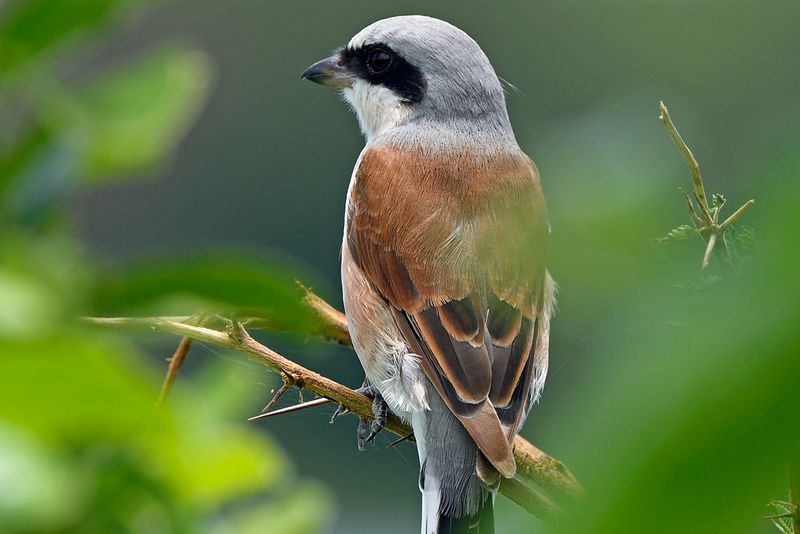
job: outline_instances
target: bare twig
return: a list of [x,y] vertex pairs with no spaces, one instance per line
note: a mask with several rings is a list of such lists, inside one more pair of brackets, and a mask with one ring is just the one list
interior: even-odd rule
[[[284,357],[250,337],[238,321],[234,321],[227,332],[190,324],[164,317],[138,318],[117,317],[113,318],[87,318],[88,322],[99,325],[140,327],[170,333],[229,348],[248,354],[279,373],[292,377],[298,387],[309,389],[318,395],[342,405],[360,418],[373,419],[372,400],[353,390],[304,367]],[[519,474],[556,498],[563,497],[575,498],[583,492],[582,487],[563,463],[538,449],[522,437],[517,436],[514,443],[514,452]],[[343,339],[342,331],[346,329],[346,321],[333,314],[327,314],[323,319],[329,326],[319,334],[341,343]],[[530,497],[524,507],[542,517],[550,517],[555,510],[539,499]],[[412,430],[394,414],[390,414],[384,427],[400,436],[407,436]],[[524,499],[524,493],[517,492],[516,499]],[[509,491],[517,488],[506,485]],[[500,492],[508,491],[501,485]]]
[[192,338],[184,336],[181,340],[173,355],[170,359],[166,375],[162,384],[158,400],[158,405],[163,405],[168,397],[172,386],[192,345]]
[[300,282],[296,281],[299,288],[304,292],[303,303],[313,311],[321,321],[315,333],[329,340],[348,346],[352,344],[347,324],[347,319],[345,315],[318,296]]

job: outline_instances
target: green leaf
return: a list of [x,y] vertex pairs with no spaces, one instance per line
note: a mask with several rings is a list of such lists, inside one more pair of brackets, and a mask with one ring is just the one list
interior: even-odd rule
[[669,231],[666,236],[657,239],[658,242],[667,242],[680,240],[684,240],[694,236],[698,234],[698,230],[692,226],[688,225],[680,225],[680,226]]
[[0,72],[9,72],[25,64],[32,59],[57,46],[72,40],[88,30],[98,27],[108,20],[118,9],[141,3],[140,0],[26,0],[13,2],[7,9],[0,31]]
[[[769,515],[782,515],[793,512],[790,504],[782,501],[773,500],[767,505],[769,509]],[[771,518],[772,524],[781,532],[784,534],[794,534],[793,529],[792,522],[790,517]]]
[[209,62],[204,54],[188,46],[172,45],[163,48],[113,72],[104,74],[77,91],[74,95],[57,95],[49,102],[53,128],[65,130],[69,141],[77,146],[83,162],[82,169],[87,180],[107,179],[146,170],[160,163],[176,146],[196,118],[208,92],[210,77]]
[[716,193],[712,195],[712,207],[718,210],[725,204],[726,200],[725,196],[724,195]]
[[116,273],[102,275],[93,291],[94,313],[104,315],[136,314],[157,315],[191,315],[196,312],[213,312],[228,316],[265,318],[278,328],[306,332],[316,319],[301,302],[301,295],[295,284],[295,277],[307,279],[297,267],[262,255],[244,254],[240,251],[218,252],[177,257],[157,258],[136,264]]

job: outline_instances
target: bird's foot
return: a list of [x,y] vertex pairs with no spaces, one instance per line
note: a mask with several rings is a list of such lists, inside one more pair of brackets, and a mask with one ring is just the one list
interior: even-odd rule
[[[377,389],[370,384],[366,384],[354,391],[364,395],[373,400],[372,405],[373,419],[360,418],[357,430],[357,439],[358,449],[362,451],[364,450],[366,443],[373,442],[378,433],[381,431],[386,423],[389,413],[389,407]],[[339,416],[348,412],[348,409],[340,405],[334,413],[331,419],[331,423]]]

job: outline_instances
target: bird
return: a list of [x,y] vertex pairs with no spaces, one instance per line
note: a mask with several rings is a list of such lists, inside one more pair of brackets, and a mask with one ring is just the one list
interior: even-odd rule
[[513,477],[516,469],[512,442],[542,391],[547,373],[550,321],[554,311],[556,286],[545,265],[550,229],[538,168],[519,146],[508,115],[503,87],[486,54],[466,32],[444,21],[418,14],[381,19],[358,32],[345,46],[307,68],[300,77],[338,90],[356,115],[365,140],[347,189],[341,259],[343,298],[352,343],[367,377],[362,392],[372,397],[375,420],[359,432],[359,444],[372,440],[385,421],[387,408],[411,425],[420,463],[419,486],[422,496],[421,534],[494,533],[494,501],[501,479]]

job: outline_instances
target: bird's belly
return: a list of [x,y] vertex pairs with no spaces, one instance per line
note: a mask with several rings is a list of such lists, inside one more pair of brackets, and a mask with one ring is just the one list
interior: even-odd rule
[[362,271],[352,259],[345,244],[342,254],[342,277],[344,304],[350,333],[354,348],[370,383],[377,388],[394,413],[406,419],[414,413],[429,409],[427,399],[429,383],[422,370],[418,356],[409,352],[408,347],[394,321],[391,310],[366,279]]

